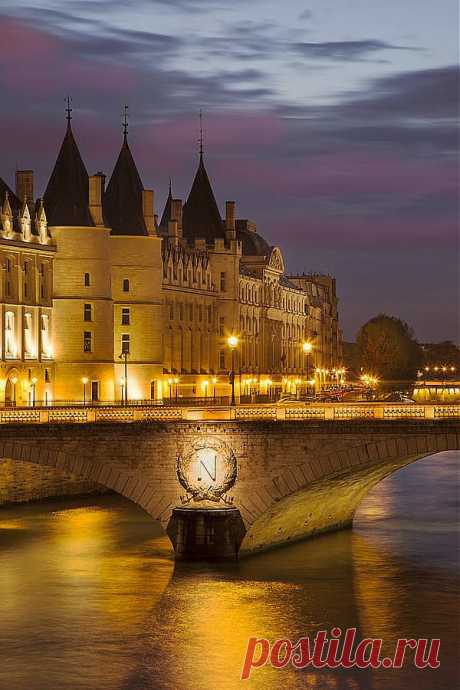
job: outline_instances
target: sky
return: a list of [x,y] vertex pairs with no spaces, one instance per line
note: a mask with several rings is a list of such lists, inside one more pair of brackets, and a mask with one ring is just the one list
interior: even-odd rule
[[0,63],[0,175],[12,186],[15,168],[34,168],[37,195],[43,193],[65,130],[65,96],[72,96],[74,132],[89,173],[112,171],[121,143],[121,114],[125,103],[129,108],[129,141],[145,186],[155,190],[156,211],[161,215],[171,175],[174,196],[186,200],[197,164],[200,108],[203,112],[205,161],[221,211],[227,198],[237,201],[237,217],[253,219],[267,241],[282,248],[289,272],[328,272],[336,277],[344,339],[353,340],[361,324],[382,311],[407,321],[421,342],[459,339],[458,328],[458,20],[457,0],[309,0],[27,0],[0,0],[0,33],[3,42]]

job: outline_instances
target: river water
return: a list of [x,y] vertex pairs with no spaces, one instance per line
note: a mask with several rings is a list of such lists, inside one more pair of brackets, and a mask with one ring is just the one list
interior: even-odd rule
[[[452,690],[459,686],[458,660],[459,618],[457,579],[458,569],[458,470],[459,454],[448,452],[424,459],[380,483],[360,507],[353,530],[324,536],[234,564],[216,567],[175,563],[166,537],[141,510],[118,496],[54,501],[0,509],[0,689],[5,690],[227,690],[244,687],[259,690],[299,689]],[[295,639],[334,627],[357,627],[359,637],[382,638],[390,651],[396,638],[441,638],[440,669],[418,671],[409,665],[400,670],[299,671],[266,667],[254,671],[248,682],[238,680],[249,636]]]

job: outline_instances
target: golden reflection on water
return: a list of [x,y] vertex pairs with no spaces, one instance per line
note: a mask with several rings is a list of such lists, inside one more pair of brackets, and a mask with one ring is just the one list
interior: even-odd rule
[[[407,486],[396,477],[379,485],[363,506],[354,531],[341,532],[223,566],[174,563],[167,538],[141,510],[116,496],[4,509],[0,526],[0,591],[2,597],[0,663],[0,690],[232,690],[246,687],[256,690],[325,690],[452,690],[456,685],[456,602],[450,550],[454,548],[451,473],[433,463],[421,475],[414,472],[415,484]],[[358,627],[358,637],[383,637],[390,652],[397,637],[441,637],[444,656],[440,672],[413,672],[410,667],[397,671],[298,671],[266,667],[254,671],[251,680],[242,685],[240,675],[248,637],[297,638],[335,627]],[[435,484],[439,493],[437,502],[431,498]]]

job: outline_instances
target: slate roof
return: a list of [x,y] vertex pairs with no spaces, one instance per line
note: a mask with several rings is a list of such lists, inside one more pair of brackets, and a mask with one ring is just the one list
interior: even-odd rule
[[236,235],[237,233],[237,239],[242,242],[242,254],[248,256],[267,256],[271,253],[271,248],[264,238],[254,231],[241,228],[240,229],[237,224]]
[[144,188],[125,135],[121,149],[103,199],[103,205],[104,217],[112,235],[148,235],[143,213],[142,192]]
[[88,206],[89,185],[88,174],[82,159],[69,122],[58,156],[44,195],[45,212],[50,226],[94,226]]
[[212,243],[216,238],[225,238],[225,230],[204,163],[202,154],[200,156],[199,165],[195,176],[189,196],[183,208],[183,235],[185,239],[192,241],[196,238],[204,238],[208,243]]
[[9,203],[14,216],[15,212],[20,211],[22,206],[21,202],[8,185],[0,176],[0,210],[3,205],[5,198],[5,194],[8,193]]
[[159,226],[159,230],[160,234],[168,234],[168,224],[171,219],[171,203],[173,198],[172,193],[171,183],[170,182],[168,196],[165,205]]

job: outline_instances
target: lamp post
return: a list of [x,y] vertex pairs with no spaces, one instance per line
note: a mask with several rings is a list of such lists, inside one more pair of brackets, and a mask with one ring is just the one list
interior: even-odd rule
[[177,405],[178,399],[178,386],[179,380],[178,378],[174,378],[175,390],[175,401]]
[[173,380],[172,378],[168,378],[169,392],[169,398],[171,402],[172,396],[172,390]]
[[88,378],[87,377],[83,377],[81,380],[83,385],[83,405],[86,405],[86,387],[88,382]]
[[238,344],[238,338],[233,335],[227,338],[227,344],[231,351],[231,370],[230,374],[231,390],[231,405],[235,407],[235,351]]
[[216,388],[217,378],[215,377],[212,378],[213,388],[213,401],[215,405],[216,399]]
[[307,383],[306,390],[307,396],[309,392],[309,360],[308,356],[311,352],[313,347],[311,342],[307,341],[305,341],[302,345],[302,349],[305,356],[305,365],[306,377]]
[[13,406],[16,406],[16,385],[18,381],[18,378],[15,376],[11,378],[11,382],[13,387]]
[[32,396],[32,406],[35,406],[36,400],[36,388],[37,378],[35,377],[34,376],[31,380]]
[[122,352],[119,357],[119,358],[124,360],[124,374],[123,395],[123,402],[126,406],[128,403],[128,365],[129,347],[129,343],[122,342]]

